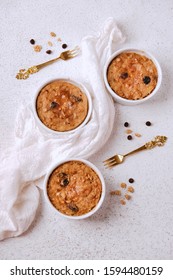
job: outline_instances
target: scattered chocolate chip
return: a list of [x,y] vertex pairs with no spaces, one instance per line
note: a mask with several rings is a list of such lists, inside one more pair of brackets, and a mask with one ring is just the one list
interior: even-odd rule
[[152,79],[148,76],[146,76],[143,78],[143,82],[146,84],[149,84],[151,80]]
[[147,121],[146,124],[146,126],[151,126],[151,122],[149,121]]
[[58,104],[57,103],[53,101],[53,103],[52,101],[50,106],[53,110],[53,108],[57,107]]
[[134,183],[134,179],[132,178],[130,178],[129,181],[129,183]]
[[130,135],[128,135],[127,138],[128,140],[132,140],[132,136]]
[[126,121],[124,124],[124,127],[128,127],[129,125],[128,121],[127,123]]
[[63,178],[65,179],[61,180],[60,184],[62,187],[66,187],[69,183],[69,180],[67,178]]
[[47,50],[46,52],[47,54],[51,54],[53,52],[51,50]]
[[62,44],[62,47],[63,49],[67,48],[67,44],[63,43],[65,44]]
[[120,78],[125,79],[128,77],[128,73],[126,72],[122,73],[122,75],[121,73]]
[[35,44],[35,40],[33,39],[31,39],[30,42],[33,46]]
[[66,206],[68,206],[68,208],[74,212],[78,212],[79,210],[78,206],[77,205],[73,203],[70,203]]

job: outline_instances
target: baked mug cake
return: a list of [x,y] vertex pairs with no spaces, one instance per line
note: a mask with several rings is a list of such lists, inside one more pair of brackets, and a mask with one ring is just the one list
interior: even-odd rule
[[51,170],[47,176],[45,180],[45,190],[46,196],[51,205],[57,210],[57,212],[67,217],[74,218],[78,219],[87,217],[93,214],[102,204],[105,193],[105,187],[104,180],[98,169],[94,165],[89,162],[85,160],[72,159],[60,163]]
[[41,124],[48,129],[55,132],[60,133],[69,132],[78,128],[84,125],[89,119],[91,112],[91,98],[87,90],[81,85],[72,81],[63,79],[58,79],[49,82],[39,90],[36,96],[35,105],[36,114]]
[[161,81],[161,70],[159,65],[155,58],[149,54],[145,52],[131,49],[131,50],[125,49],[127,50],[121,50],[117,52],[111,57],[106,65],[104,76],[106,86],[109,91],[115,99],[115,100],[120,101],[124,104],[136,103],[140,103],[146,100],[152,96],[158,89],[160,85]]

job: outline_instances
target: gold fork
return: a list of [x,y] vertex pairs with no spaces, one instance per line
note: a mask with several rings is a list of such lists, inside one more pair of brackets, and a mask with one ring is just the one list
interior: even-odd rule
[[117,154],[110,158],[104,161],[103,161],[105,166],[108,168],[110,168],[119,164],[123,162],[125,158],[126,157],[140,151],[148,149],[151,149],[157,146],[163,146],[167,139],[167,137],[165,136],[156,136],[153,141],[148,142],[142,146],[124,155]]
[[71,59],[79,54],[80,49],[77,45],[73,50],[68,50],[63,52],[56,58],[48,61],[41,64],[37,65],[31,67],[26,70],[27,69],[20,69],[16,76],[17,79],[27,79],[31,73],[32,74],[33,74],[37,72],[41,69],[45,67],[50,64],[51,64],[60,59],[65,60]]

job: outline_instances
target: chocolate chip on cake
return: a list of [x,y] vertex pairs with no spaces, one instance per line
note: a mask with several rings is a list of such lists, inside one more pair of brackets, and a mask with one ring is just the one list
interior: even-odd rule
[[70,203],[66,206],[68,206],[68,208],[74,212],[78,212],[79,210],[78,206],[73,203]]
[[69,180],[66,178],[65,178],[61,180],[60,184],[62,187],[66,187],[69,183]]
[[146,85],[150,83],[151,79],[149,76],[145,76],[143,79],[144,84],[146,84]]
[[126,79],[128,77],[128,73],[126,72],[123,73],[119,76],[123,79]]
[[54,108],[57,107],[58,104],[57,103],[53,101],[53,103],[52,101],[50,106],[52,110]]

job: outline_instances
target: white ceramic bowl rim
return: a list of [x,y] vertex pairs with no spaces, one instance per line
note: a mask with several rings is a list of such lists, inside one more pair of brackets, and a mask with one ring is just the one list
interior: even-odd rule
[[[54,209],[54,211],[60,215],[67,218],[76,220],[83,219],[87,218],[95,213],[101,206],[104,200],[105,196],[105,182],[103,176],[98,168],[93,164],[87,160],[82,159],[78,158],[70,158],[68,159],[59,161],[50,168],[45,177],[44,184],[44,193],[46,200],[52,209]],[[102,191],[100,199],[96,206],[90,211],[88,213],[78,216],[72,216],[66,215],[56,209],[53,205],[49,199],[47,192],[47,184],[50,176],[55,169],[59,166],[64,163],[68,162],[70,161],[77,161],[82,162],[92,168],[96,173],[99,177],[101,181],[102,187]]]
[[[118,50],[111,55],[107,61],[104,67],[104,81],[107,89],[112,96],[117,102],[128,105],[133,105],[145,102],[146,101],[154,96],[160,87],[162,79],[162,73],[161,68],[159,63],[153,55],[149,52],[145,50],[142,50],[134,48],[124,48]],[[124,52],[134,52],[142,55],[147,57],[151,59],[155,65],[157,69],[158,75],[158,79],[156,87],[154,89],[149,95],[142,99],[136,100],[129,100],[121,97],[112,90],[107,80],[107,70],[112,60],[118,55]]]
[[[42,128],[49,133],[50,133],[53,135],[63,135],[72,133],[84,126],[89,120],[91,116],[92,110],[92,99],[90,94],[88,90],[82,83],[72,80],[68,78],[61,77],[57,77],[59,78],[50,79],[46,81],[38,88],[34,97],[33,108],[35,118],[40,126]],[[62,132],[60,131],[56,131],[49,128],[42,122],[38,116],[36,108],[37,97],[41,90],[43,88],[50,83],[56,81],[64,81],[72,84],[76,86],[81,89],[84,94],[86,95],[88,102],[88,110],[87,115],[83,122],[78,126],[75,128],[74,129]]]

